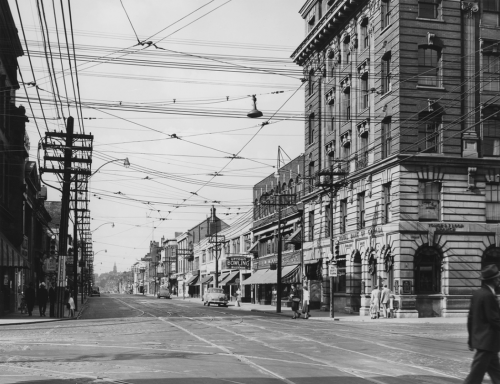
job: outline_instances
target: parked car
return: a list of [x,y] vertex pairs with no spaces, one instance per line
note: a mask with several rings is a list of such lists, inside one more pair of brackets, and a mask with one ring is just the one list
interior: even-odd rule
[[159,292],[157,293],[157,297],[159,298],[164,297],[168,299],[171,298],[171,295],[169,290],[167,286],[163,285],[165,286],[160,286]]
[[210,306],[211,303],[218,304],[218,306],[222,305],[227,306],[228,302],[227,297],[222,288],[208,288],[204,296],[204,305]]
[[99,287],[92,287],[92,291],[91,296],[99,296],[100,298],[100,291]]

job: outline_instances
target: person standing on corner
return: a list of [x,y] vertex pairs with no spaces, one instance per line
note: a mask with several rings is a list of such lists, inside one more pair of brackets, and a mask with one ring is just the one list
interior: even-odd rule
[[25,292],[25,297],[29,316],[32,316],[32,314],[36,299],[36,293],[35,291],[33,282],[30,282],[28,287]]
[[293,316],[292,319],[294,319],[298,317],[300,317],[299,307],[300,299],[299,293],[295,285],[292,285],[292,288],[290,296],[291,303],[291,307],[293,312]]
[[391,291],[388,289],[387,284],[384,284],[383,288],[381,292],[380,302],[382,307],[383,316],[384,318],[388,318],[388,308],[390,299]]
[[310,293],[306,285],[304,285],[303,288],[303,299],[302,314],[304,314],[304,318],[307,319],[310,317],[309,309],[310,297]]
[[482,287],[474,292],[472,296],[468,317],[467,326],[469,336],[468,341],[469,350],[476,350],[471,366],[470,372],[463,384],[477,384],[481,383],[487,371],[493,383],[500,384],[500,365],[498,353],[500,350],[500,309],[494,289],[500,286],[500,273],[496,265],[487,265],[481,272]]
[[240,288],[239,286],[236,292],[236,306],[238,307],[242,306],[240,305],[241,301],[241,295],[242,293]]
[[38,300],[40,317],[46,317],[45,313],[46,311],[46,305],[49,298],[49,295],[44,282],[43,281],[40,285],[38,292]]
[[378,286],[375,286],[375,289],[372,291],[370,305],[371,303],[371,319],[375,319],[379,318],[380,312],[380,304],[381,292]]
[[50,288],[48,292],[49,300],[49,316],[51,317],[55,317],[55,305],[57,298],[57,293],[55,288],[55,284],[53,281]]

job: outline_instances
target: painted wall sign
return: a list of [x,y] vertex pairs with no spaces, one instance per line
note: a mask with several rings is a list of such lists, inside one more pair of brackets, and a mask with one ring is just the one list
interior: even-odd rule
[[250,269],[251,265],[251,259],[250,257],[240,256],[228,256],[226,259],[226,267],[229,269],[239,268],[240,269]]
[[339,242],[340,241],[344,241],[366,236],[373,236],[380,233],[383,233],[383,228],[381,227],[375,227],[373,228],[369,228],[366,230],[355,231],[338,237]]
[[432,223],[428,225],[430,226],[428,227],[436,228],[436,230],[444,232],[455,232],[457,228],[464,228],[464,224],[444,223]]

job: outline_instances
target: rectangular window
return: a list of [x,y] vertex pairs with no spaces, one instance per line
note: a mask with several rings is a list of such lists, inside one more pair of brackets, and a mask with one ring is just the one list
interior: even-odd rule
[[363,110],[367,108],[368,108],[369,95],[368,84],[368,76],[365,75],[365,77],[361,79],[360,101],[360,109]]
[[491,118],[483,122],[483,156],[493,156],[497,157],[500,156],[500,120],[491,119]]
[[340,233],[344,233],[346,232],[347,214],[347,199],[345,199],[340,201]]
[[313,241],[314,239],[314,211],[310,211],[309,214],[309,241]]
[[314,162],[310,162],[309,165],[308,172],[308,176],[309,192],[310,192],[314,189],[314,185],[315,177],[314,178],[315,170],[315,166]]
[[392,154],[392,142],[391,129],[392,131],[391,124],[391,120],[387,120],[383,122],[382,123],[381,132],[382,158],[386,158]]
[[425,46],[427,47],[420,47],[418,50],[418,85],[426,86],[435,87],[441,86],[441,52],[438,48],[431,47]]
[[328,206],[325,206],[324,214],[325,226],[325,237],[330,237],[331,233],[331,222],[330,218],[331,212],[330,205],[326,205]]
[[391,188],[391,184],[387,184],[383,186],[383,199],[384,219],[384,223],[388,223],[392,221],[392,203]]
[[309,116],[308,125],[308,143],[310,144],[314,143],[315,130],[314,129],[314,114],[312,114]]
[[499,24],[500,2],[499,0],[483,0],[482,5],[483,3],[483,8],[481,22],[482,25],[489,26],[497,27]]
[[339,293],[345,293],[346,291],[346,259],[344,255],[342,258],[337,259],[337,277],[334,278],[334,292]]
[[386,28],[386,27],[390,25],[390,6],[389,1],[381,1],[381,28],[382,30]]
[[314,71],[310,71],[308,77],[308,95],[310,96],[314,94],[314,81],[315,83],[314,75]]
[[206,263],[206,251],[203,251],[202,254],[202,262],[203,264]]
[[358,154],[357,156],[356,169],[361,169],[367,167],[368,163],[368,133],[365,133],[364,135],[360,137]]
[[361,26],[360,30],[360,34],[361,50],[365,50],[369,45],[369,38],[367,21],[369,20],[365,19],[366,20]]
[[433,19],[437,19],[439,16],[439,10],[440,0],[419,0],[418,5],[418,17],[420,18]]
[[439,136],[441,125],[441,120],[436,120],[434,121],[429,121],[420,125],[419,130],[418,144],[419,150],[428,153],[439,153]]
[[440,216],[440,195],[441,185],[439,182],[429,181],[420,181],[419,184],[418,196],[419,202],[419,220],[432,221],[439,220]]
[[362,229],[365,228],[365,193],[362,193],[358,195],[358,229]]
[[483,53],[483,69],[482,74],[483,80],[482,89],[483,91],[500,92],[500,56],[491,54],[485,55]]
[[391,91],[391,87],[392,87],[391,83],[390,62],[390,57],[386,58],[388,59],[382,59],[381,62],[381,90],[382,94],[384,94]]
[[350,89],[349,91],[348,89],[343,92],[341,92],[341,96],[342,100],[341,105],[341,124],[345,124],[351,120],[351,106],[350,93]]
[[500,184],[487,184],[486,187],[486,220],[489,222],[500,222]]

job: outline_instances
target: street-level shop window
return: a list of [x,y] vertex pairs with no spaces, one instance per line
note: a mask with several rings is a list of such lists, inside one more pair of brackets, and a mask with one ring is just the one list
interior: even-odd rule
[[483,156],[492,156],[496,157],[500,156],[500,120],[492,118],[484,121],[483,124]]
[[438,19],[440,15],[440,7],[441,1],[439,0],[419,0],[418,5],[418,17],[420,18],[431,19]]
[[364,229],[366,225],[366,221],[365,212],[366,214],[365,207],[365,194],[364,192],[360,194],[358,194],[358,229]]
[[440,87],[442,82],[441,69],[442,64],[441,55],[441,51],[439,47],[425,45],[418,48],[418,85],[432,87]]
[[486,222],[500,222],[500,184],[486,184],[485,192],[486,208]]
[[384,185],[383,186],[383,199],[384,219],[384,223],[388,223],[392,221],[392,201],[391,188],[391,184],[389,183]]
[[346,291],[346,260],[345,256],[342,257],[338,259],[337,260],[337,277],[333,277],[334,288],[334,292],[337,293],[345,293]]
[[419,220],[424,221],[434,221],[439,220],[440,216],[440,207],[441,183],[434,181],[420,181],[418,190],[419,210]]
[[485,26],[497,27],[499,24],[500,4],[500,0],[482,0],[483,7],[481,20],[481,24]]
[[419,125],[419,130],[418,145],[419,151],[427,153],[439,153],[439,140],[441,125],[441,118],[427,121]]
[[309,241],[313,241],[314,239],[314,210],[309,212]]
[[436,248],[428,246],[423,246],[417,250],[414,260],[415,286],[415,294],[433,294],[441,292],[441,266],[442,256]]
[[344,199],[340,201],[340,233],[344,233],[346,232],[347,216],[347,199]]

